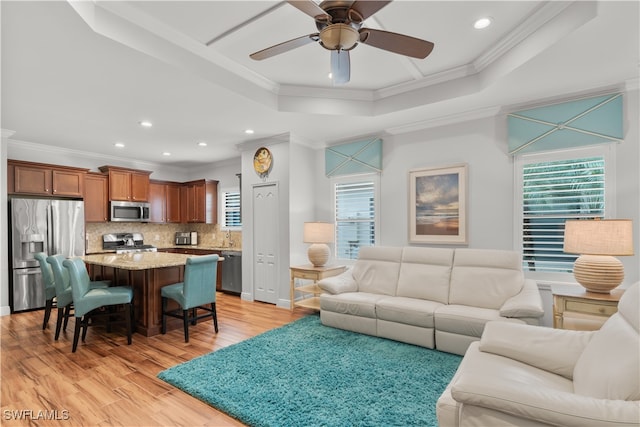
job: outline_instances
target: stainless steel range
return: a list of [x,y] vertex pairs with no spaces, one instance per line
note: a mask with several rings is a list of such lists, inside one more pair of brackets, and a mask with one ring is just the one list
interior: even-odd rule
[[143,239],[143,235],[140,233],[111,233],[103,235],[103,250],[115,250],[117,254],[121,253],[142,252],[157,252],[156,246],[144,244]]

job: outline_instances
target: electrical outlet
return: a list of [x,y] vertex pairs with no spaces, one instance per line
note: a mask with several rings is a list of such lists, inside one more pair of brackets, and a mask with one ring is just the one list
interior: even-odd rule
[[160,237],[157,233],[155,236],[155,240],[157,241],[160,240]]

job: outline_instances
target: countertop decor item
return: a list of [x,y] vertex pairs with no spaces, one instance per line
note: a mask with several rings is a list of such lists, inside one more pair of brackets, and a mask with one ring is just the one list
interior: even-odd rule
[[624,265],[614,256],[629,256],[633,255],[632,221],[628,219],[612,219],[610,220],[569,220],[565,221],[564,244],[564,252],[580,254],[574,265],[574,274],[576,281],[591,292],[608,293],[622,282],[624,275]]
[[327,262],[331,253],[327,243],[330,243],[334,241],[334,226],[332,223],[320,222],[305,222],[303,235],[304,243],[311,243],[311,245],[308,249],[308,260],[316,267],[323,267]]
[[264,147],[259,147],[254,155],[253,162],[254,169],[258,175],[262,178],[267,177],[270,172],[272,166],[273,160],[272,154],[268,149]]

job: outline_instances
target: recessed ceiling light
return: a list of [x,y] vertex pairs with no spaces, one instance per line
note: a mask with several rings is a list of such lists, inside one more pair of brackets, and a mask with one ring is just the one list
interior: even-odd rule
[[153,124],[149,121],[140,121],[139,124],[140,126],[149,128],[153,126]]
[[207,143],[203,141],[199,142],[196,144],[201,147],[203,147],[207,146]]
[[489,17],[484,17],[475,21],[473,25],[475,29],[482,29],[486,28],[492,24],[492,19]]
[[330,71],[328,74],[328,78],[331,79],[333,78],[332,74]]
[[162,155],[165,156],[169,156],[172,154],[169,152],[163,152]]
[[125,146],[125,144],[121,142],[118,142],[114,143],[114,146],[118,148],[124,148]]
[[246,129],[245,132],[247,134],[254,134],[254,130],[250,129]]

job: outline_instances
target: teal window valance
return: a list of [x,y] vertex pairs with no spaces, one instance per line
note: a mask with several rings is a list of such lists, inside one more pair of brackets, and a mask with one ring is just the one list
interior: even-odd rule
[[345,175],[377,172],[381,172],[382,168],[382,140],[378,138],[373,139],[343,144],[325,148],[325,171],[327,177]]
[[529,152],[571,148],[606,142],[620,142],[623,138],[623,99],[621,93],[583,99],[516,112],[508,114],[508,148],[510,154],[519,154]]

